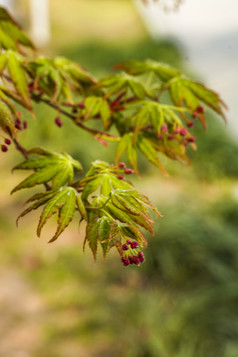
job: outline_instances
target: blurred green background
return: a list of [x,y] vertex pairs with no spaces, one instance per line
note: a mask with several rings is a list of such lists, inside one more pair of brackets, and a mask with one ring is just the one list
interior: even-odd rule
[[[105,262],[101,257],[95,265],[89,249],[82,253],[83,228],[78,228],[77,217],[66,232],[52,245],[46,244],[54,229],[55,219],[48,223],[40,241],[36,237],[35,229],[39,212],[35,212],[21,221],[17,229],[14,222],[22,208],[22,204],[30,193],[20,192],[10,198],[10,191],[25,175],[19,172],[12,175],[9,170],[22,159],[12,148],[8,154],[0,156],[1,171],[0,182],[0,356],[15,357],[120,357],[238,357],[238,176],[238,145],[228,135],[222,120],[209,114],[207,133],[198,125],[192,130],[197,138],[198,151],[189,152],[193,163],[191,168],[178,163],[164,161],[171,177],[166,178],[156,169],[141,159],[142,179],[134,179],[135,185],[152,199],[164,216],[155,223],[155,237],[148,236],[149,245],[145,252],[147,261],[140,267],[123,267],[116,252],[112,251]],[[191,73],[184,62],[182,49],[170,39],[162,39],[155,42],[149,38],[131,1],[127,0],[66,0],[51,0],[52,42],[49,47],[41,50],[48,55],[64,55],[81,64],[99,77],[111,72],[111,67],[122,60],[150,58],[168,63]],[[29,129],[22,134],[20,139],[29,147],[39,145],[59,151],[66,151],[82,162],[86,170],[93,159],[113,160],[115,147],[106,148],[64,119],[64,126],[60,129],[54,125],[55,113],[44,106],[37,106],[37,120],[29,119]],[[21,1],[24,10],[20,15],[22,23],[28,25],[27,1]],[[200,73],[192,73],[198,79]]]

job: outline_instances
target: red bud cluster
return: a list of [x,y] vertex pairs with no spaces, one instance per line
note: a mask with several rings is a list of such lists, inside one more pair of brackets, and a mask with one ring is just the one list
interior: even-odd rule
[[127,266],[131,264],[139,265],[139,264],[144,262],[145,260],[144,253],[141,251],[138,252],[139,245],[140,244],[136,241],[127,240],[126,244],[124,244],[122,245],[122,249],[124,253],[124,255],[121,259],[122,262],[124,266]]

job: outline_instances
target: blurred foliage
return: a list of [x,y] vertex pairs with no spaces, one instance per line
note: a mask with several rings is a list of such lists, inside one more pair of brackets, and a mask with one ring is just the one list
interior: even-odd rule
[[[42,329],[41,346],[34,350],[34,356],[59,357],[66,355],[72,357],[76,354],[95,357],[107,356],[144,357],[234,357],[237,350],[238,328],[236,316],[238,312],[238,285],[237,281],[238,263],[238,255],[237,226],[224,218],[230,216],[230,201],[227,197],[220,198],[220,205],[224,208],[215,214],[211,204],[203,209],[181,195],[179,201],[164,205],[162,209],[165,216],[157,225],[155,237],[151,239],[150,244],[146,251],[147,261],[141,268],[126,268],[119,266],[115,256],[110,256],[107,265],[101,260],[95,266],[87,253],[84,257],[76,239],[71,245],[57,247],[51,252],[34,251],[29,247],[27,253],[19,246],[15,252],[11,251],[10,261],[14,259],[14,266],[26,274],[35,290],[44,300],[44,314],[38,321]],[[29,237],[21,238],[21,247],[29,244]],[[5,246],[9,247],[10,243],[6,241]]]
[[227,177],[236,178],[238,177],[238,162],[237,158],[238,154],[238,145],[236,141],[230,137],[225,125],[210,115],[208,118],[208,128],[205,134],[203,128],[197,126],[191,131],[196,135],[198,151],[196,152],[191,152],[190,158],[193,163],[193,166],[197,176],[201,179],[210,180]]

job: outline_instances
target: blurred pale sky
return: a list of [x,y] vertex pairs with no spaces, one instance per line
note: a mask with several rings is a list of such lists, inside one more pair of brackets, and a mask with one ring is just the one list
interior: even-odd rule
[[166,33],[176,34],[179,36],[189,35],[209,37],[222,35],[226,32],[234,31],[234,29],[238,30],[238,0],[184,0],[177,11],[164,12],[161,8],[160,5],[152,0],[148,0],[148,6],[143,5],[142,0],[135,0],[140,11],[142,11],[147,22],[147,26],[154,35],[158,33]]

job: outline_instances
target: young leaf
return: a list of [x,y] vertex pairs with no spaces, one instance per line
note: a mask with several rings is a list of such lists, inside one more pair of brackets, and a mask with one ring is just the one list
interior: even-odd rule
[[225,119],[225,115],[222,108],[226,108],[226,104],[222,101],[218,94],[205,86],[201,83],[193,81],[184,77],[178,77],[169,82],[168,83],[170,96],[174,104],[180,106],[184,103],[186,106],[194,111],[201,105],[201,102],[205,104],[220,115]]
[[0,27],[1,25],[0,32],[0,47],[2,47],[7,50],[8,49],[18,50],[19,44],[34,49],[34,46],[30,40],[26,35],[20,28],[20,27],[16,22],[10,15],[3,7],[0,7]]
[[29,151],[28,155],[34,154],[36,153],[38,157],[35,159],[30,159],[23,162],[16,166],[14,170],[18,169],[31,170],[36,170],[38,171],[32,174],[13,189],[12,193],[24,188],[28,188],[37,185],[49,182],[52,179],[52,189],[58,189],[62,186],[66,184],[72,184],[74,176],[74,169],[80,172],[82,168],[81,164],[70,156],[66,154],[59,154],[53,153],[39,149],[40,148],[36,148]]
[[[65,229],[68,226],[72,219],[76,208],[76,193],[75,189],[68,187],[67,190],[67,199],[64,204],[59,210],[58,225],[56,233],[50,241],[51,242],[55,241],[58,237]],[[60,199],[59,197],[59,201],[60,203]]]
[[132,75],[141,75],[150,72],[154,72],[158,77],[161,81],[166,81],[170,79],[179,75],[180,73],[179,71],[175,69],[164,63],[157,62],[152,60],[147,60],[143,62],[141,62],[134,60],[130,60],[128,61],[123,62],[120,64],[113,67],[116,69],[120,69]]
[[120,92],[129,90],[130,89],[133,94],[134,94],[136,98],[141,99],[142,99],[146,96],[149,96],[148,90],[146,88],[138,79],[125,73],[120,73],[122,74],[114,75],[110,76],[106,78],[99,82],[97,86],[100,88],[108,88],[107,92],[106,97],[110,97],[111,95],[120,93]]
[[9,50],[7,52],[7,68],[10,76],[14,85],[24,104],[28,109],[32,109],[30,98],[26,76],[26,74],[23,65],[22,66],[23,61],[23,57],[21,56],[16,52]]
[[82,219],[87,219],[86,210],[79,194],[74,188],[70,187],[61,187],[59,190],[49,191],[37,194],[28,199],[26,203],[30,202],[35,201],[35,202],[22,212],[17,219],[17,224],[19,219],[27,214],[33,210],[35,210],[41,206],[45,205],[40,218],[37,229],[37,235],[40,236],[43,227],[49,218],[53,215],[58,212],[58,224],[56,232],[52,238],[49,242],[54,242],[69,224],[74,216],[75,210],[79,210]]
[[0,126],[3,130],[5,132],[9,135],[9,131],[14,138],[16,136],[16,132],[14,120],[15,119],[12,111],[12,107],[8,105],[9,104],[1,100],[1,93],[0,96]]
[[[94,258],[95,262],[96,260],[97,253],[98,239],[98,230],[100,223],[100,222],[97,217],[88,221],[88,223],[86,229],[86,236],[85,238],[88,242],[93,254]],[[94,214],[93,216],[95,216]]]
[[163,172],[165,176],[168,176],[168,174],[161,164],[158,158],[158,155],[156,151],[150,141],[142,135],[138,136],[137,145],[139,149],[146,158],[155,165]]

